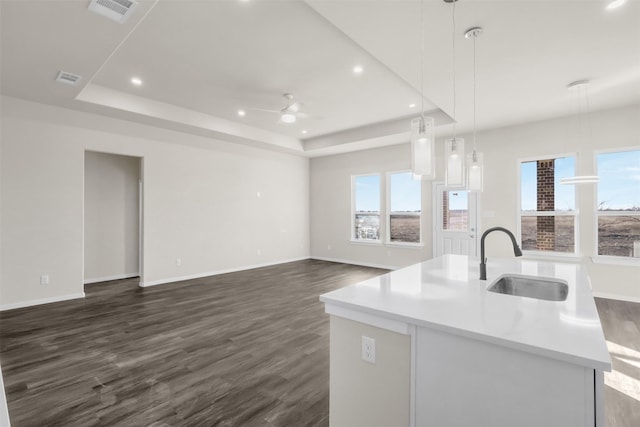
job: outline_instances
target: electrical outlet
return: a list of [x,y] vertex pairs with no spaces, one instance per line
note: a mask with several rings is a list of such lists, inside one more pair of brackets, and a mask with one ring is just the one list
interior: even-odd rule
[[182,266],[182,262],[181,258],[177,258],[176,261],[176,266]]
[[366,336],[362,336],[362,360],[374,364],[376,363],[376,348],[375,339]]
[[40,280],[40,284],[43,285],[48,285],[49,283],[49,276],[47,275],[41,275]]
[[261,250],[259,249],[257,249],[257,255],[261,255]]

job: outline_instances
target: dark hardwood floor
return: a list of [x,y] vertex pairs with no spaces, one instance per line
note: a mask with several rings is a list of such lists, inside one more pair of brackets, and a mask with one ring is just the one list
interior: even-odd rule
[[[147,288],[137,288],[137,280],[122,280],[86,286],[86,299],[0,312],[0,355],[12,427],[33,426],[328,426],[329,336],[328,317],[318,299],[320,294],[381,274],[384,270],[311,260],[298,262]],[[595,299],[613,360],[614,372],[606,376],[605,407],[608,427],[640,426],[640,304],[602,299]]]
[[329,354],[329,319],[318,299],[320,294],[381,274],[383,270],[312,260],[298,262],[141,289],[135,279],[87,285],[85,299],[9,311],[0,313],[0,356],[12,426],[84,426],[107,425],[140,426],[328,426]]

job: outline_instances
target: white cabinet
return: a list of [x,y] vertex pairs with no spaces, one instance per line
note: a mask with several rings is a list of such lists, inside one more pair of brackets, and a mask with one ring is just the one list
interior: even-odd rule
[[415,365],[415,424],[420,427],[437,426],[490,426],[495,427],[530,426],[534,427],[545,426],[578,427],[604,425],[596,422],[596,418],[601,418],[601,414],[596,414],[594,385],[598,383],[602,388],[602,376],[595,373],[593,369],[489,343],[425,328],[418,327],[416,332]]

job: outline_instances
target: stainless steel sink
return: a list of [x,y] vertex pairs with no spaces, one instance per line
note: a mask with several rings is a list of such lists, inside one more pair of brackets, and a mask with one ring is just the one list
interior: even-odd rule
[[560,279],[539,277],[518,275],[502,275],[486,289],[492,292],[504,294],[551,301],[562,301],[566,300],[568,293],[568,286],[566,282]]

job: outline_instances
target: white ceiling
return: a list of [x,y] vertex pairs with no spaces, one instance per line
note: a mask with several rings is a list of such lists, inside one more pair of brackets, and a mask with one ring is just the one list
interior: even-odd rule
[[[419,114],[421,78],[420,69],[420,0],[397,0],[288,0],[171,0],[143,1],[125,24],[119,24],[88,11],[89,0],[0,0],[1,38],[0,76],[2,94],[231,141],[316,156],[408,141],[409,119]],[[495,128],[577,113],[566,85],[574,80],[589,79],[589,107],[592,111],[640,103],[640,0],[629,0],[621,9],[605,11],[606,0],[511,0],[507,1],[461,0],[456,3],[456,116],[459,132],[470,131],[473,121],[473,42],[464,38],[465,29],[480,25],[485,31],[477,40],[477,129]],[[439,134],[449,134],[453,115],[453,6],[441,0],[424,0],[425,50],[424,94],[425,110],[435,117]],[[260,110],[281,110],[285,105],[284,92],[293,93],[307,116],[291,126],[278,122],[278,114]],[[84,76],[76,87],[54,82],[59,69]],[[138,76],[145,82],[138,88],[129,83],[132,76]],[[355,64],[363,65],[364,73],[355,76],[352,71]],[[237,116],[237,109],[246,109],[246,117]]]

